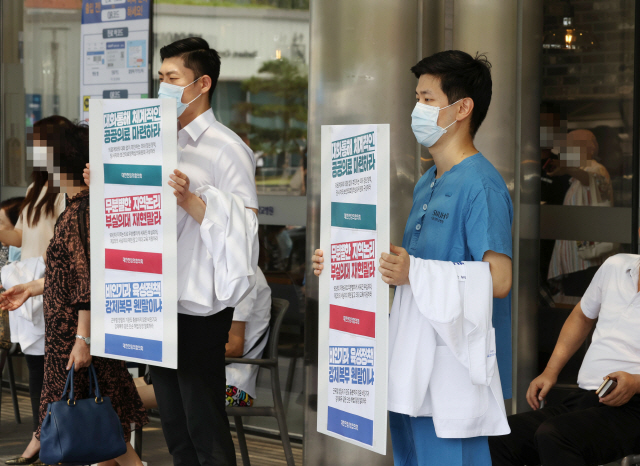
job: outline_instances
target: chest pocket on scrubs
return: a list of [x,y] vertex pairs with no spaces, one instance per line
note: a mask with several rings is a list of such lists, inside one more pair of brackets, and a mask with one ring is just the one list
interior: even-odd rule
[[429,390],[431,397],[433,409],[433,417],[445,420],[460,420],[477,418],[485,414],[488,408],[489,396],[489,391],[486,386],[472,384],[469,372],[455,357],[451,350],[446,346],[437,346],[435,354],[432,376],[429,383]]

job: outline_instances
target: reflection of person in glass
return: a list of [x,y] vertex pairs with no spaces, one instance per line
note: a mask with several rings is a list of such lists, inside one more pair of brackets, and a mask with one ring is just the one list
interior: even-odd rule
[[[567,135],[567,141],[560,154],[561,164],[547,175],[551,177],[567,175],[572,176],[570,188],[565,195],[563,205],[572,206],[598,206],[609,207],[613,206],[613,194],[610,176],[606,168],[596,160],[599,148],[596,138],[590,130],[574,130]],[[612,254],[614,245],[610,243],[599,243],[570,240],[556,240],[548,273],[548,279],[561,278],[563,294],[567,296],[582,296],[598,268],[608,256]]]

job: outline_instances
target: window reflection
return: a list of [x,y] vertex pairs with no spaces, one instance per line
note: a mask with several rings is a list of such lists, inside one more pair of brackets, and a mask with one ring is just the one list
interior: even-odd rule
[[[582,30],[592,38],[590,46],[570,48],[544,46],[543,51],[542,96],[540,120],[541,194],[541,218],[547,223],[540,226],[547,236],[540,235],[540,292],[538,358],[541,370],[545,367],[563,323],[568,314],[584,293],[601,264],[613,254],[630,251],[630,244],[619,244],[599,235],[595,230],[614,215],[631,217],[633,120],[632,116],[635,2],[625,1],[607,4],[606,11],[598,1],[575,2],[575,9],[567,10],[568,3],[544,0],[544,29],[546,45],[550,34],[563,28],[563,17],[572,16],[573,26]],[[559,382],[575,383],[580,360],[580,353],[562,372]],[[614,238],[624,237],[627,232],[613,232],[613,226],[608,230]]]

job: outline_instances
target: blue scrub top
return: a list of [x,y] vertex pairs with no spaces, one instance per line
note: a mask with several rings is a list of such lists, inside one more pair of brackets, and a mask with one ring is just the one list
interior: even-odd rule
[[[435,165],[423,175],[414,188],[413,205],[406,226],[403,239],[403,246],[411,256],[423,259],[446,261],[481,261],[486,251],[490,250],[512,257],[512,237],[513,205],[504,180],[495,168],[480,152],[465,159],[437,179]],[[511,291],[505,299],[494,299],[493,312],[493,325],[496,331],[496,352],[504,398],[512,398],[511,303]]]

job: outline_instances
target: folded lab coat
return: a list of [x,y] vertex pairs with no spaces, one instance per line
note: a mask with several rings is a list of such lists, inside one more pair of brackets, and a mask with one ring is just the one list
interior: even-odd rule
[[234,194],[222,191],[211,186],[203,186],[194,192],[206,202],[206,210],[202,223],[192,239],[193,250],[181,252],[191,254],[191,261],[185,261],[186,269],[178,271],[178,287],[179,303],[191,313],[208,315],[236,305],[250,292],[254,285],[259,252],[258,235],[258,220],[254,212],[246,208],[241,198]]
[[[9,313],[11,338],[12,343],[19,343],[24,354],[35,355],[44,355],[44,339],[45,327],[43,311],[43,296],[37,296],[27,300],[24,304],[17,309]],[[45,264],[42,257],[34,257],[23,261],[13,262],[3,267],[1,273],[1,280],[4,288],[8,289],[14,286],[42,278],[45,271]]]
[[492,324],[493,287],[488,262],[457,263],[420,259],[410,256],[410,284],[397,288],[390,319],[389,392],[389,410],[413,416],[432,416],[437,436],[444,438],[461,438],[508,434],[510,430],[507,422],[495,350],[495,333]]

